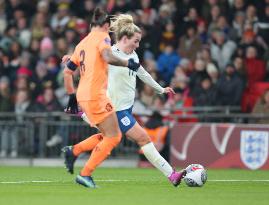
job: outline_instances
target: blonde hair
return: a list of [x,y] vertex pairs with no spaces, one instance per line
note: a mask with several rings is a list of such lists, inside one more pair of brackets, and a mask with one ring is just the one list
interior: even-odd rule
[[110,31],[114,33],[117,41],[121,40],[122,37],[126,35],[129,40],[135,33],[141,33],[141,29],[137,26],[134,24],[132,15],[126,14],[121,14],[112,18],[111,17],[111,22]]

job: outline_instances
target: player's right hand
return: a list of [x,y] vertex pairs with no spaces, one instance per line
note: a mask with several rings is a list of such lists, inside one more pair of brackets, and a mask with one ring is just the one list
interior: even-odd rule
[[173,88],[169,87],[165,87],[164,89],[164,93],[169,94],[170,93],[174,95],[175,94],[175,90],[174,92]]
[[75,94],[71,94],[70,93],[69,98],[68,104],[64,111],[69,114],[77,114],[78,112],[78,106],[76,96]]
[[140,67],[140,63],[137,63],[133,60],[135,59],[130,58],[128,61],[128,66],[127,66],[129,69],[135,71],[136,73],[139,67]]

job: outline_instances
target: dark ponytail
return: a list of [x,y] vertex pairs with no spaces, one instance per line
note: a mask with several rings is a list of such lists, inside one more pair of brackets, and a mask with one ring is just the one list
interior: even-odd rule
[[95,10],[92,18],[91,27],[99,26],[103,26],[105,23],[109,23],[110,26],[110,17],[104,10],[99,7],[98,6]]

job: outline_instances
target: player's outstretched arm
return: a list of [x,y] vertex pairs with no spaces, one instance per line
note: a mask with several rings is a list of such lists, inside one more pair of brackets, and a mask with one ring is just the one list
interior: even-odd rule
[[102,51],[102,56],[105,61],[109,64],[116,66],[128,67],[130,69],[134,71],[137,71],[140,66],[140,64],[135,62],[133,59],[125,60],[119,58],[114,55],[113,56],[112,50],[107,48]]
[[137,75],[144,83],[149,85],[150,86],[160,94],[166,93],[166,94],[170,93],[175,94],[174,90],[172,88],[168,87],[164,88],[156,82],[148,72],[141,66],[140,65],[139,71],[138,69]]

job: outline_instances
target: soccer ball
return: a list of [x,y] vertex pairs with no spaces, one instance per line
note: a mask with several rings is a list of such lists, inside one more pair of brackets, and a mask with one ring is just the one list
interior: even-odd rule
[[186,169],[186,176],[184,178],[185,183],[190,187],[202,187],[205,183],[207,180],[207,174],[206,170],[202,165],[198,164],[190,164]]

